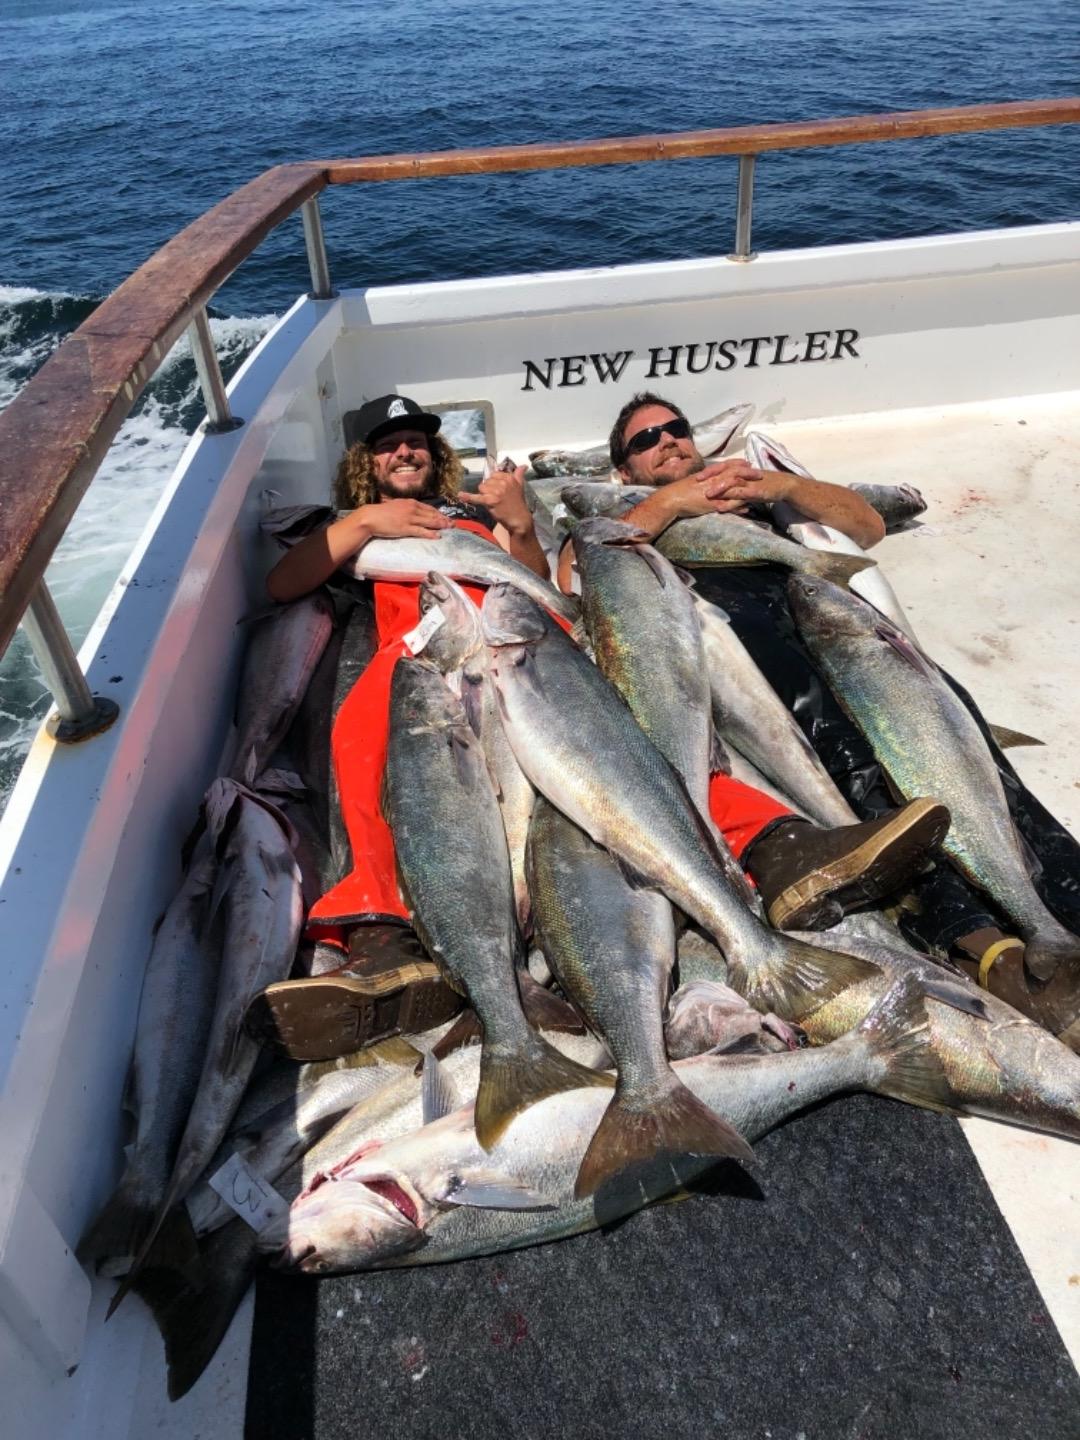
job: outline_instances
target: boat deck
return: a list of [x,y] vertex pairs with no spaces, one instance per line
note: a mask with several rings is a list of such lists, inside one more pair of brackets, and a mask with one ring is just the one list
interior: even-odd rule
[[[312,1282],[266,1274],[244,1305],[212,1366],[188,1398],[168,1407],[157,1334],[140,1330],[134,1299],[104,1328],[101,1322],[111,1285],[98,1284],[83,1370],[101,1387],[138,1386],[130,1436],[313,1437],[408,1435],[698,1435],[705,1429],[741,1437],[1071,1436],[1080,1426],[1080,1147],[981,1121],[956,1121],[861,1095],[829,1104],[759,1142],[758,1189],[719,1171],[716,1194],[634,1216],[611,1233],[456,1265]],[[1074,394],[786,425],[760,414],[753,420],[823,479],[917,484],[930,505],[921,525],[887,539],[877,553],[926,648],[970,689],[990,720],[1043,738],[1045,748],[1010,751],[1010,759],[1038,797],[1075,833],[1080,821],[1080,775],[1073,736],[1080,705],[1080,606],[1072,552],[1080,540],[1080,407]],[[80,1436],[118,1435],[92,1397],[82,1394]]]

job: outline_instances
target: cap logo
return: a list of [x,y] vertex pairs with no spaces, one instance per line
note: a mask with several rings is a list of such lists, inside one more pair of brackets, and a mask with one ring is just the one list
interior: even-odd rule
[[392,419],[407,415],[408,412],[402,399],[396,398],[390,405],[387,411],[387,419]]

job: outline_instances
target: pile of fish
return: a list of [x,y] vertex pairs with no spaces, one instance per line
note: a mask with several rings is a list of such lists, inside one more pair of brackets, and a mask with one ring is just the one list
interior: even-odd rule
[[[738,516],[675,522],[655,544],[623,519],[627,489],[571,479],[560,481],[582,592],[580,606],[491,546],[457,529],[434,541],[372,541],[350,564],[354,576],[419,580],[425,639],[395,667],[383,807],[395,839],[402,890],[425,948],[469,1004],[476,1023],[385,1042],[333,1063],[303,1066],[261,1054],[242,1026],[247,1005],[262,988],[314,963],[300,936],[304,905],[340,878],[351,862],[327,761],[332,717],[376,646],[371,611],[362,597],[315,595],[253,622],[232,772],[210,785],[183,884],[155,935],[142,994],[130,1097],[136,1124],[120,1184],[81,1243],[80,1257],[134,1290],[150,1305],[166,1343],[171,1397],[185,1393],[210,1360],[263,1254],[281,1268],[318,1274],[446,1261],[581,1233],[670,1195],[717,1161],[753,1164],[752,1142],[795,1112],[839,1092],[861,1089],[950,1112],[984,1115],[1080,1139],[1080,1058],[1050,1031],[1080,1031],[1080,942],[1061,927],[1035,893],[989,753],[975,724],[907,631],[846,586],[873,567],[866,557],[812,550]],[[940,796],[954,816],[947,854],[1023,934],[1047,997],[1044,1027],[911,949],[883,913],[854,916],[814,936],[775,932],[708,815],[709,776],[739,760],[818,824],[845,825],[857,818],[721,613],[694,593],[682,566],[753,563],[756,558],[786,563],[799,631],[901,794]],[[539,1032],[522,1000],[540,981],[556,987],[581,1024]],[[269,516],[268,528],[286,544],[326,514],[306,508]],[[458,581],[486,587],[478,609]]]

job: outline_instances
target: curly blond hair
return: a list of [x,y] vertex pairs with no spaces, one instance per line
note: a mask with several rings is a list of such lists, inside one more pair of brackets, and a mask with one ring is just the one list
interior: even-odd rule
[[[377,500],[376,474],[373,452],[365,442],[357,441],[345,452],[337,471],[334,488],[334,503],[338,509],[358,508]],[[453,499],[463,484],[464,472],[460,459],[443,437],[436,434],[428,439],[433,461],[433,475],[436,493],[441,499]]]

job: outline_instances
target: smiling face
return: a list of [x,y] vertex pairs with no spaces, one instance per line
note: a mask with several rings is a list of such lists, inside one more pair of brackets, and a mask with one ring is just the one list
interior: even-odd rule
[[376,487],[380,498],[417,498],[430,493],[434,487],[434,465],[428,437],[424,432],[416,429],[399,429],[379,436],[369,444],[374,459]]
[[[704,468],[705,463],[698,451],[692,437],[679,438],[664,431],[649,449],[636,453],[627,453],[625,461],[619,468],[625,483],[641,485],[665,485],[684,478]],[[624,448],[642,432],[678,418],[672,410],[662,405],[648,404],[635,411],[626,424],[623,432]]]

